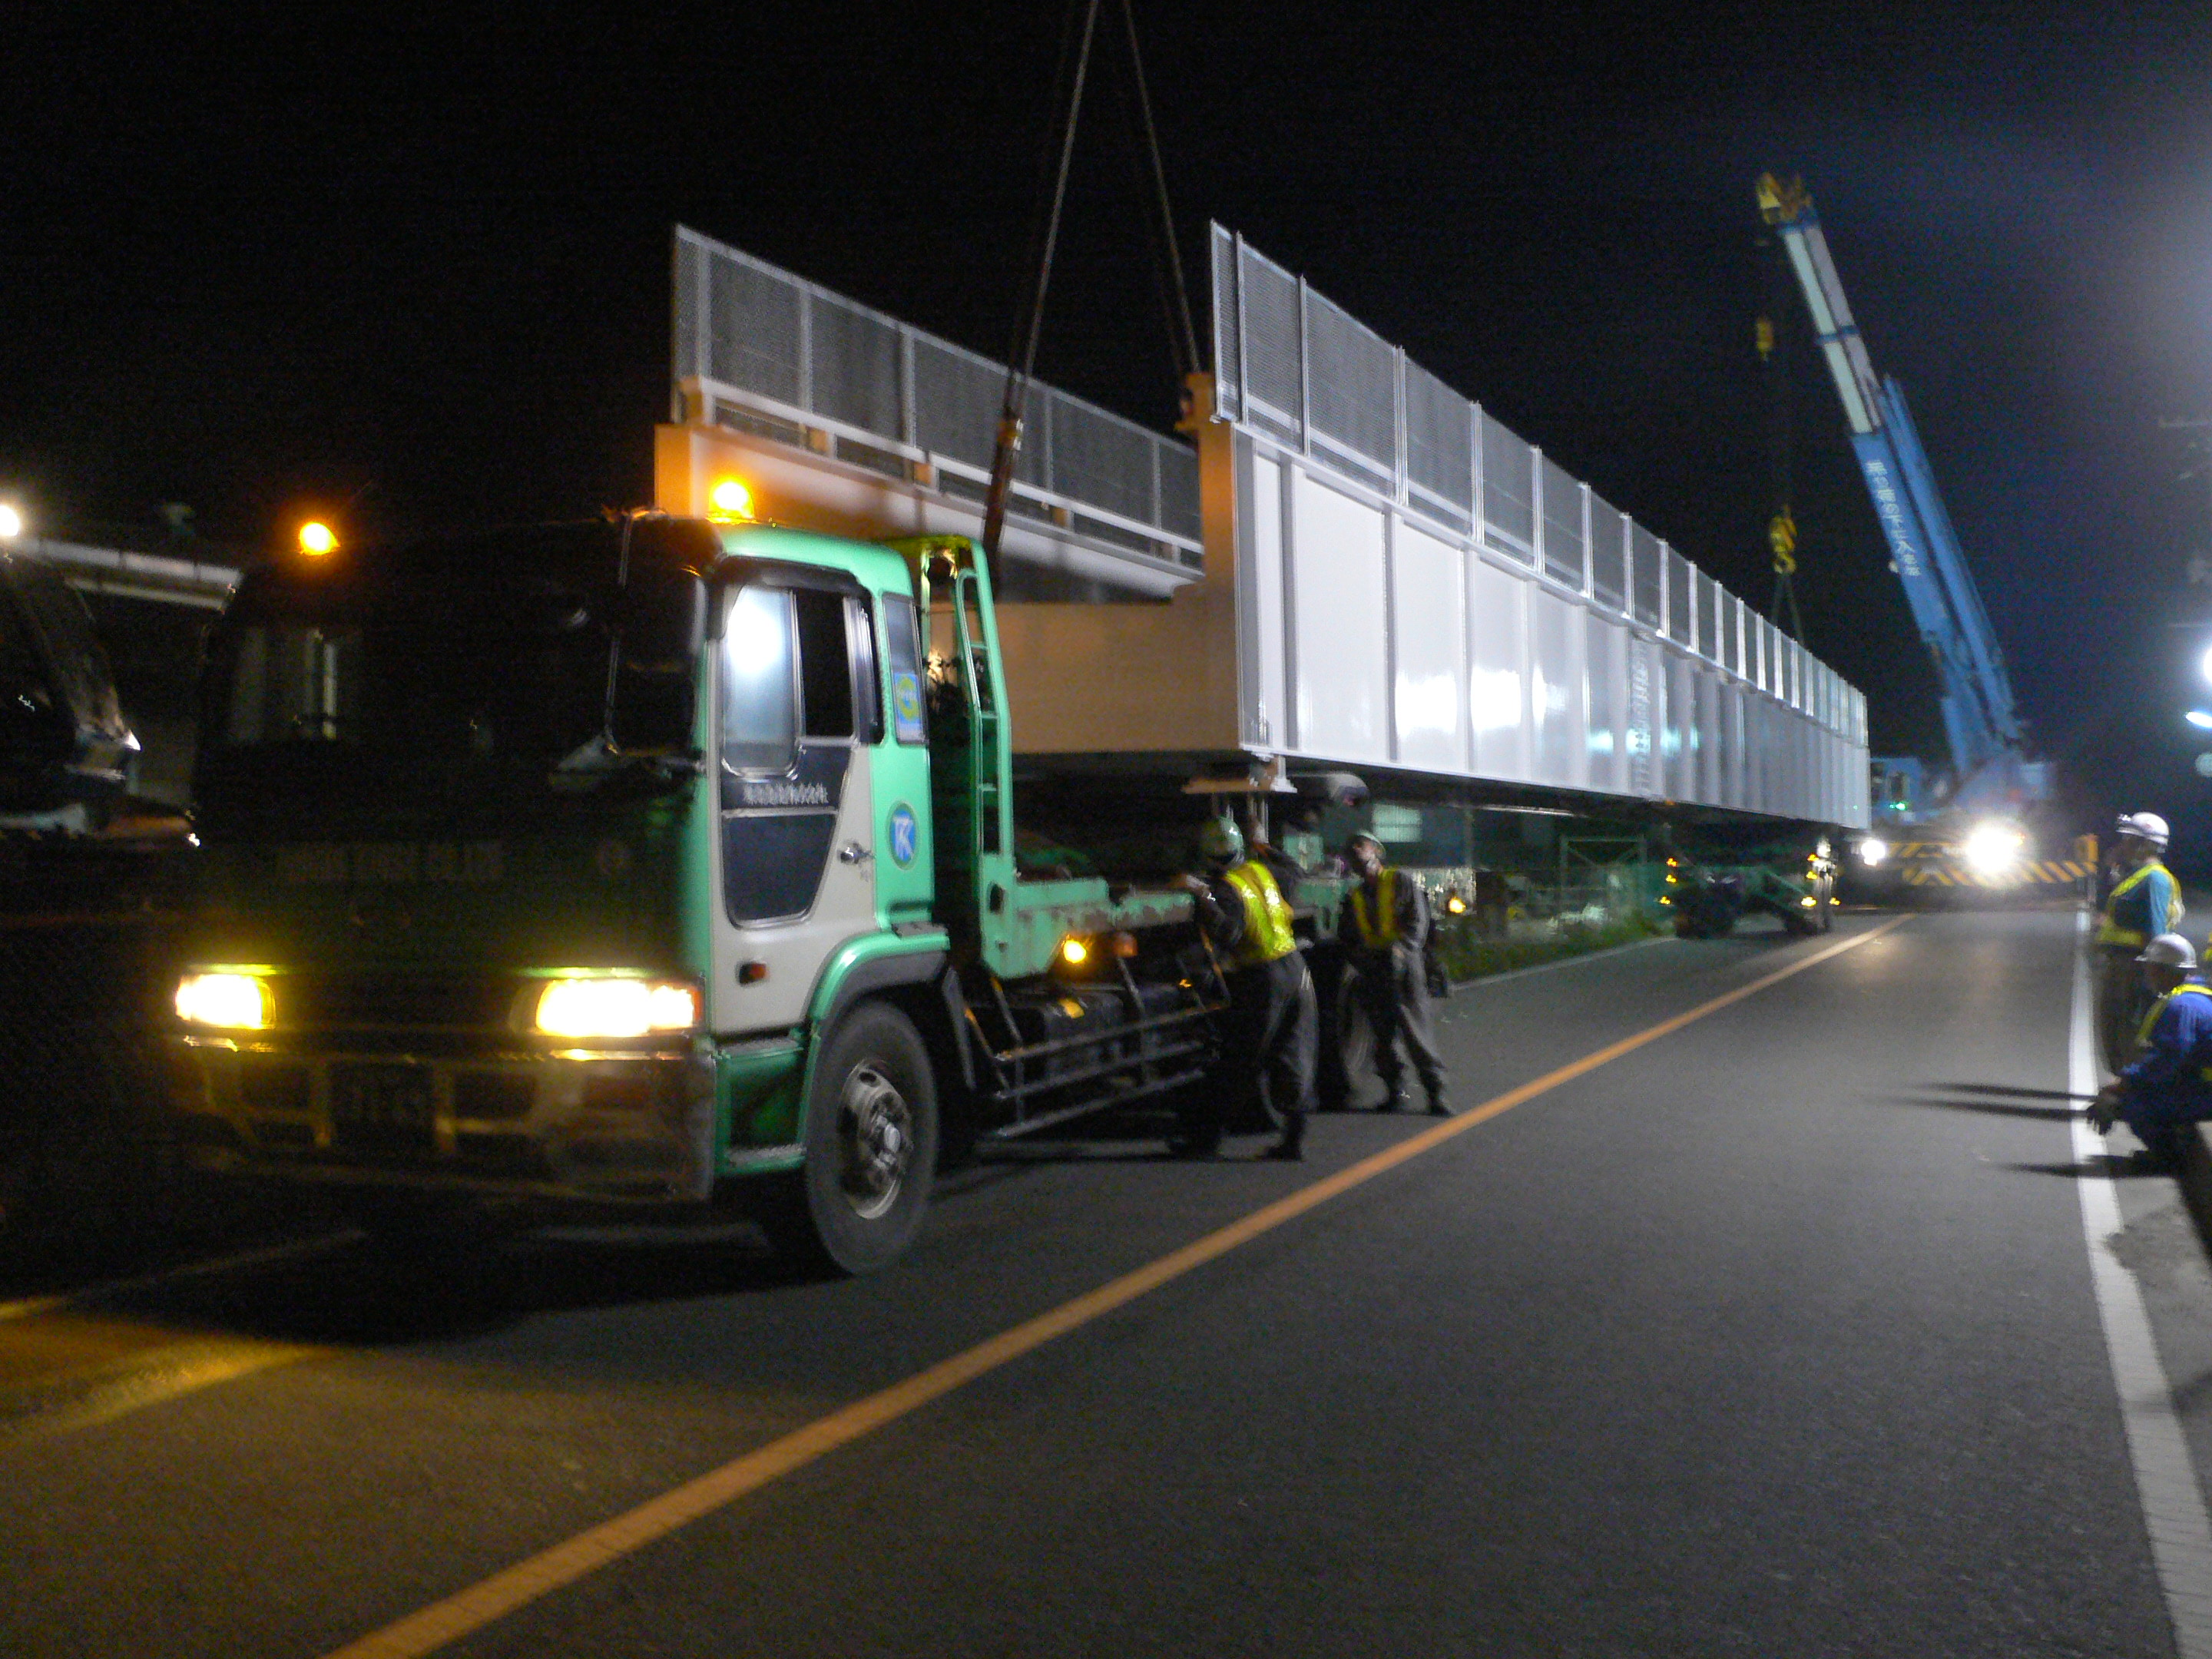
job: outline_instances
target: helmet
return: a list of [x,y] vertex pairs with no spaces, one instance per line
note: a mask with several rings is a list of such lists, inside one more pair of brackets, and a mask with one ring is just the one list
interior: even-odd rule
[[2196,952],[2187,939],[2178,933],[2164,933],[2152,939],[2136,959],[2139,963],[2192,970],[2197,964]]
[[1216,817],[1208,820],[1200,832],[1198,842],[1200,853],[1209,862],[1223,867],[1237,863],[1243,858],[1246,849],[1243,833],[1232,819]]
[[1383,854],[1386,850],[1382,842],[1377,836],[1370,831],[1360,831],[1351,836],[1346,842],[1347,851],[1364,843],[1373,848],[1378,855]]
[[2157,849],[2166,848],[2169,837],[2168,824],[2163,817],[2152,813],[2134,813],[2121,816],[2116,825],[2116,834],[2122,837],[2134,837],[2146,842]]

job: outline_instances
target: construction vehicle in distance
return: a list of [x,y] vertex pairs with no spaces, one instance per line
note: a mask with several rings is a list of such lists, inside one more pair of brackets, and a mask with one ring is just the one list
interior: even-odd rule
[[[914,1239],[941,1154],[974,1139],[1167,1094],[1200,1079],[1212,1057],[1224,977],[1174,879],[1208,803],[1152,817],[1143,867],[1026,877],[1018,867],[1009,702],[988,570],[962,538],[872,544],[764,526],[636,513],[608,521],[330,555],[251,572],[213,638],[197,790],[211,904],[191,939],[173,1043],[184,1123],[203,1167],[349,1188],[368,1222],[418,1230],[454,1200],[560,1200],[741,1210],[797,1256],[845,1272],[883,1267]],[[1302,932],[1329,937],[1340,879],[1299,895]]]
[[1873,826],[1843,865],[1854,895],[1892,898],[1910,889],[2031,890],[2079,883],[2090,872],[2076,859],[2048,857],[2037,817],[2051,793],[2049,763],[2032,760],[2004,662],[1897,380],[1875,374],[1806,187],[1767,173],[1755,185],[1759,211],[1780,238],[1799,283],[1812,328],[1841,401],[1852,445],[1913,617],[1933,660],[1951,760],[1948,769],[1932,768],[1916,757],[1870,759]]

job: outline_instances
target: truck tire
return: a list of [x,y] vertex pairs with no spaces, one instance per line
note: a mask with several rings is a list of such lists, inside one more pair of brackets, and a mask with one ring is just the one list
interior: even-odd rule
[[922,1039],[905,1015],[881,1002],[862,1002],[852,1009],[828,1036],[816,1063],[806,1105],[804,1166],[777,1180],[759,1218],[777,1251],[804,1270],[854,1276],[889,1267],[911,1245],[926,1208],[939,1148],[936,1082]]

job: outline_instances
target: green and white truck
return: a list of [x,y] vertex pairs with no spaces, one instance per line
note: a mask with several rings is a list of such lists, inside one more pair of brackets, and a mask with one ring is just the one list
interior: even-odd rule
[[[967,541],[947,537],[882,544],[762,525],[645,514],[272,563],[248,574],[210,643],[197,786],[206,897],[176,993],[175,1091],[196,1159],[206,1168],[343,1187],[387,1224],[459,1200],[741,1208],[782,1248],[845,1272],[882,1267],[914,1240],[940,1158],[974,1138],[1166,1093],[1198,1079],[1211,1056],[1223,982],[1170,872],[1204,805],[1153,821],[1149,873],[1018,870],[1010,719],[989,574]],[[1324,882],[1305,896],[1323,926],[1335,891]]]

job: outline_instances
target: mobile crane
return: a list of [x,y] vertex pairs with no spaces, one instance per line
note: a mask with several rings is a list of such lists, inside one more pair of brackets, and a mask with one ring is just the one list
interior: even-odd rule
[[1953,766],[1946,776],[1912,757],[1875,757],[1871,763],[1875,832],[1859,844],[1861,879],[1886,862],[1905,886],[2011,887],[2053,879],[2079,880],[2078,869],[2037,860],[2021,820],[2051,795],[2048,763],[2032,760],[2005,665],[1897,380],[1876,375],[1829,252],[1820,222],[1802,180],[1784,182],[1770,172],[1757,180],[1756,195],[1764,218],[1779,236],[1798,281],[1814,334],[1841,400],[1854,448],[1914,619],[1933,659]]

